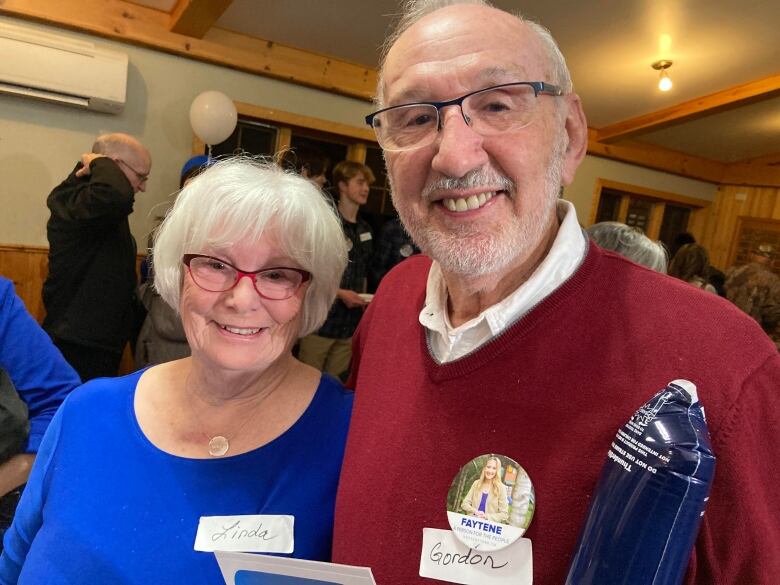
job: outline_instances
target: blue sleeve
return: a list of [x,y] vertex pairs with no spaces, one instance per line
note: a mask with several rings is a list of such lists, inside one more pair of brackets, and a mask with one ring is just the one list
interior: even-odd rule
[[25,488],[15,513],[12,525],[5,533],[3,541],[4,546],[0,561],[0,585],[12,585],[16,584],[32,543],[42,524],[43,507],[45,502],[46,478],[59,441],[63,415],[61,408],[51,421],[41,444]]
[[25,452],[36,453],[43,436],[55,412],[70,391],[81,383],[79,376],[66,361],[47,335],[27,311],[21,299],[15,294],[12,281],[0,277],[0,367],[7,371],[21,398],[27,404],[30,418],[30,432]]

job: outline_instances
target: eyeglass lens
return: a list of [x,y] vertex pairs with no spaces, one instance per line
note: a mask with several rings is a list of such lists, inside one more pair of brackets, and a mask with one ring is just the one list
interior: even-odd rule
[[190,274],[197,285],[205,290],[213,292],[224,292],[234,287],[240,277],[247,276],[252,279],[256,290],[261,296],[275,300],[282,300],[291,297],[301,285],[304,279],[304,275],[296,270],[285,268],[273,268],[251,273],[241,272],[223,261],[209,257],[194,257],[189,261]]
[[122,159],[119,159],[119,161],[132,171],[137,177],[140,182],[142,183],[147,181],[150,175],[146,175],[139,172],[132,166]]
[[[528,85],[515,85],[511,86],[487,89],[469,96],[463,100],[461,108],[467,123],[477,132],[483,135],[490,135],[524,127],[530,123],[536,103],[534,89]],[[436,106],[427,104],[414,104],[390,109],[376,115],[373,122],[380,143],[384,148],[401,150],[425,145],[434,142],[439,128],[439,112]]]

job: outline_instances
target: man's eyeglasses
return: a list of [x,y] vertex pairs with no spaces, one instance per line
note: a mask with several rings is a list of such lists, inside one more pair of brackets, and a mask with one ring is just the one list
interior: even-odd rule
[[120,163],[125,166],[129,169],[135,174],[138,179],[139,183],[143,183],[149,180],[149,174],[143,174],[138,171],[122,159],[116,158],[116,162]]
[[515,82],[495,86],[472,92],[453,100],[438,102],[422,102],[399,105],[383,109],[366,116],[365,122],[374,128],[380,146],[387,151],[405,151],[429,145],[435,141],[438,131],[442,128],[441,109],[451,106],[459,106],[464,120],[474,131],[484,136],[493,135],[526,127],[532,120],[539,95],[563,96],[562,88],[543,82]]
[[304,270],[285,267],[273,267],[251,272],[243,271],[221,259],[205,255],[195,254],[185,254],[182,259],[183,263],[187,266],[189,273],[195,284],[202,289],[211,292],[224,292],[230,290],[236,286],[241,278],[248,277],[252,282],[256,291],[261,297],[271,300],[284,300],[293,296],[303,284],[311,278],[311,274]]

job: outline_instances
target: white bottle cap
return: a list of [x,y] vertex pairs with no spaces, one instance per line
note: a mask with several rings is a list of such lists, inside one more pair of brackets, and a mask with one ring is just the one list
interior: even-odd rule
[[669,385],[674,385],[688,393],[690,395],[692,404],[698,402],[698,398],[696,386],[691,382],[687,380],[683,379],[678,379],[669,383]]

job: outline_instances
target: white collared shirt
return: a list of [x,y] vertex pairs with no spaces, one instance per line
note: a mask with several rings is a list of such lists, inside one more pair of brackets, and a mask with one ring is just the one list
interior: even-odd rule
[[560,199],[557,203],[557,213],[560,225],[557,235],[547,255],[523,284],[506,298],[485,310],[476,317],[457,327],[451,326],[447,309],[447,289],[439,264],[434,261],[428,275],[425,304],[419,316],[419,321],[427,330],[430,347],[435,358],[441,363],[453,361],[473,351],[492,339],[507,328],[566,281],[575,271],[582,261],[587,250],[587,239],[579,224],[573,204]]

